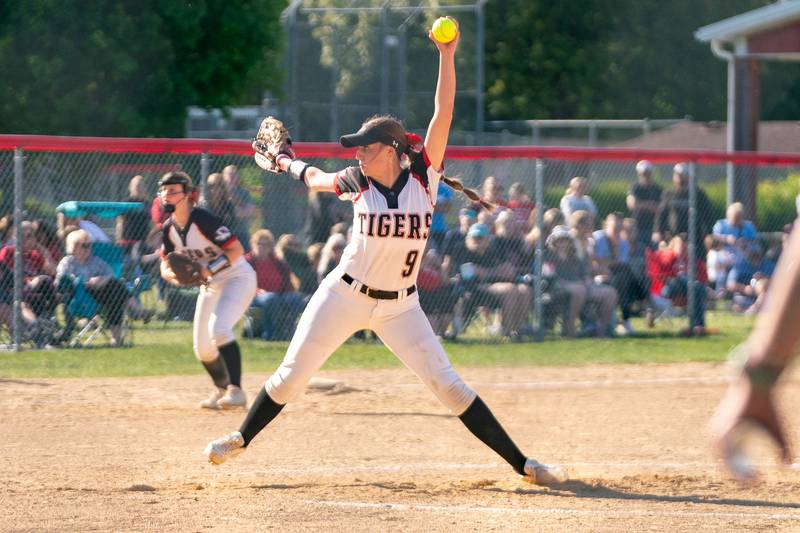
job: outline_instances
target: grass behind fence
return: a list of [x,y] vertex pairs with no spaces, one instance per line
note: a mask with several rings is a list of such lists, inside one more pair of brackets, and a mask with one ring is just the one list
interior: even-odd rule
[[[604,340],[592,339],[565,340],[555,338],[539,343],[483,343],[473,339],[444,345],[455,366],[468,366],[569,365],[625,363],[646,364],[697,361],[723,361],[728,351],[745,338],[752,325],[752,318],[713,312],[708,315],[708,324],[721,332],[702,338],[681,338],[676,331],[686,324],[682,319],[659,325],[656,329],[646,331],[640,321],[633,322],[642,332],[637,336]],[[134,334],[134,346],[125,348],[67,349],[0,353],[0,384],[3,378],[120,377],[198,374],[204,372],[191,351],[191,324],[170,322],[138,326]],[[340,348],[325,365],[323,369],[400,367],[401,363],[378,341],[352,341]],[[286,342],[268,342],[244,339],[242,343],[244,372],[269,375],[281,361],[287,346]]]

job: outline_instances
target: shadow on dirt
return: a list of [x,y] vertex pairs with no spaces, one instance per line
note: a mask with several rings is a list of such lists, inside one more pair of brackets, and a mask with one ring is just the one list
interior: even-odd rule
[[[578,480],[570,480],[563,483],[550,485],[545,488],[519,489],[513,491],[522,494],[572,497],[595,499],[608,499],[704,504],[752,507],[766,507],[796,509],[800,509],[800,503],[784,502],[777,502],[764,500],[726,497],[721,498],[710,495],[700,495],[694,494],[676,495],[654,494],[638,492],[631,490],[615,488],[598,483],[589,483]],[[481,490],[494,491],[506,491],[495,487],[485,487]],[[665,478],[665,482],[670,482],[669,478]]]

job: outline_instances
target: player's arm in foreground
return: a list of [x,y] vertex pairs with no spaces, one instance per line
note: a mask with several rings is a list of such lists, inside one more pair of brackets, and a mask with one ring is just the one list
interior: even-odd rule
[[429,38],[435,45],[439,52],[439,62],[438,77],[434,101],[434,112],[429,125],[424,143],[426,153],[432,167],[437,170],[441,170],[453,116],[456,88],[455,54],[460,38],[460,32],[456,32],[456,37],[448,43],[442,43],[436,40],[429,31]]
[[756,473],[739,448],[737,441],[737,431],[743,422],[751,422],[763,428],[778,445],[784,462],[791,463],[792,458],[787,440],[774,404],[773,392],[775,384],[787,365],[796,354],[797,343],[800,338],[800,224],[796,224],[785,246],[770,287],[764,310],[758,317],[754,328],[744,345],[746,357],[741,373],[729,387],[717,408],[711,423],[712,440],[716,451],[734,475],[742,481],[755,479]]

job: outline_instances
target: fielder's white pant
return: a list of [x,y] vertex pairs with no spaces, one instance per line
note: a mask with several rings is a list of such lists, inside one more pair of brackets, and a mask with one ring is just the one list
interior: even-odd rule
[[265,384],[266,392],[277,404],[285,404],[305,388],[308,381],[338,347],[358,330],[372,329],[393,353],[425,383],[441,402],[456,415],[463,414],[477,395],[454,370],[420,306],[417,293],[400,300],[376,300],[358,292],[359,284],[347,285],[334,270],[322,283],[311,299],[302,315],[285,357],[280,366]]
[[235,340],[234,327],[244,314],[250,305],[255,294],[257,285],[255,273],[251,269],[219,280],[213,280],[209,284],[201,286],[196,305],[193,327],[193,346],[196,357],[203,362],[211,362],[217,359],[219,355],[217,347],[222,346]]

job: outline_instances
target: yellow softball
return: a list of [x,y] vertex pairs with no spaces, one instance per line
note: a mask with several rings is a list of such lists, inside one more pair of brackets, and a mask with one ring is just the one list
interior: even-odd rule
[[451,41],[456,37],[457,31],[456,23],[452,19],[445,17],[440,17],[434,22],[431,30],[434,37],[439,43],[447,43]]

